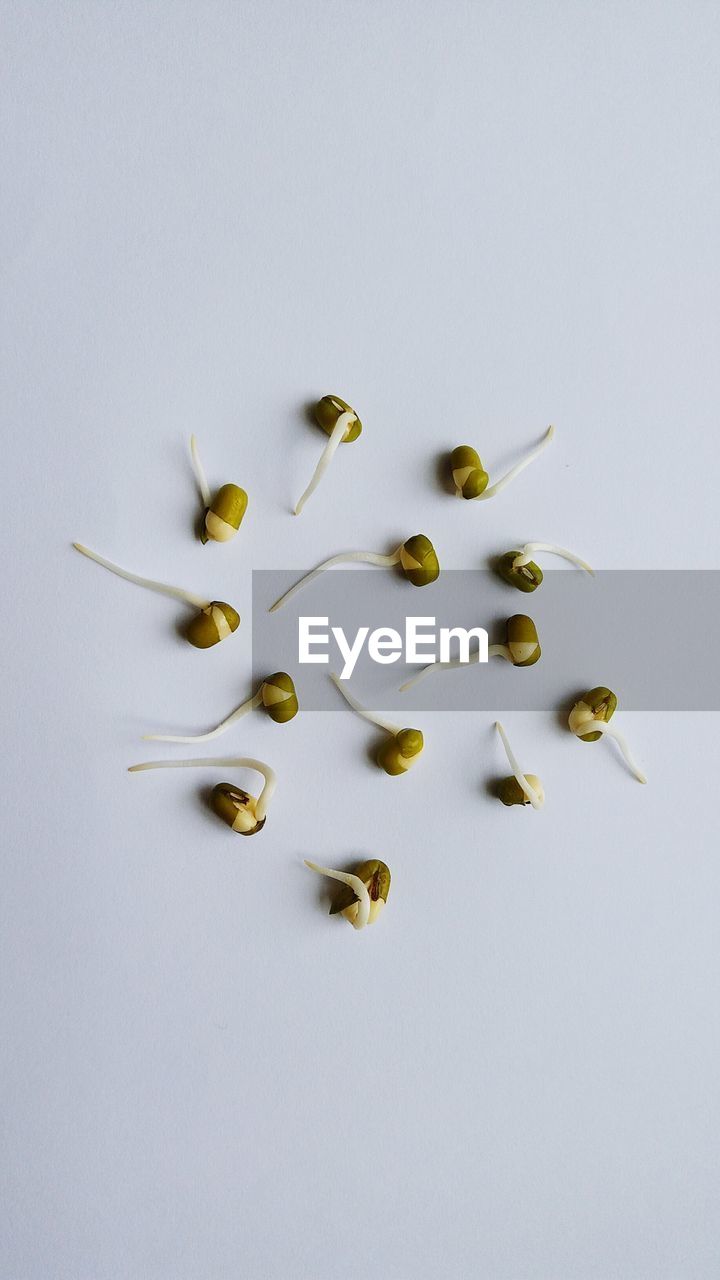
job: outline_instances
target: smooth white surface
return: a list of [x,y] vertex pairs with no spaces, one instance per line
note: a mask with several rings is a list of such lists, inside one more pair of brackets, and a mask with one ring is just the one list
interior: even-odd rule
[[[436,1280],[710,1280],[720,1268],[717,991],[720,877],[715,818],[716,716],[625,715],[623,726],[651,782],[640,788],[606,743],[586,747],[540,715],[503,718],[523,766],[544,780],[544,812],[505,811],[485,790],[504,762],[490,718],[432,716],[425,756],[405,779],[386,779],[365,758],[370,731],[350,713],[303,715],[284,728],[253,712],[222,746],[272,762],[280,781],[265,832],[246,841],[216,823],[198,798],[212,778],[182,771],[128,776],[128,763],[169,753],[140,732],[208,728],[248,694],[250,568],[307,566],[348,547],[386,548],[420,527],[433,535],[445,566],[473,566],[519,539],[555,539],[602,567],[716,567],[718,348],[718,9],[709,4],[279,3],[3,3],[4,522],[5,806],[2,884],[2,1274],[10,1280]],[[240,633],[209,654],[191,651],[172,630],[183,609],[116,580],[69,550],[74,537],[134,570],[233,600],[244,615]],[[394,873],[390,902],[378,926],[359,934],[326,914],[325,890],[301,858],[345,865],[356,855],[385,857]],[[437,482],[437,458],[461,440],[476,444],[493,478],[555,421],[553,446],[493,503],[453,502]],[[192,541],[196,494],[187,451],[195,430],[211,484],[237,480],[251,495],[240,537],[224,548]],[[365,423],[298,520],[289,516],[324,442],[301,406],[329,390],[355,404]]]

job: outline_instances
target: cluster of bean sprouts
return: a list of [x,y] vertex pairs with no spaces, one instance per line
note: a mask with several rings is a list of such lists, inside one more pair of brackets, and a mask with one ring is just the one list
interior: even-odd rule
[[[277,782],[273,768],[259,759],[241,756],[146,761],[130,766],[129,773],[175,768],[237,769],[256,773],[263,780],[257,796],[230,782],[218,782],[210,793],[210,808],[234,832],[248,836],[263,830]],[[235,633],[241,621],[233,605],[132,573],[77,542],[75,550],[127,581],[179,601],[194,611],[185,628],[185,637],[195,648],[209,649]],[[413,534],[391,552],[351,551],[329,557],[293,585],[269,609],[273,613],[324,571],[340,563],[359,562],[399,571],[412,586],[429,586],[439,577],[440,565],[434,545],[425,534]],[[387,864],[379,859],[365,859],[350,871],[336,870],[305,859],[307,868],[343,886],[331,906],[331,914],[342,914],[358,931],[376,920],[387,902],[391,878]],[[199,733],[143,735],[148,740],[179,744],[205,743],[223,735],[250,712],[261,707],[276,724],[286,724],[297,716],[299,705],[293,677],[282,671],[268,675],[250,695],[214,727]],[[200,500],[197,531],[200,542],[228,543],[236,537],[248,506],[247,491],[234,483],[225,483],[213,492],[208,483],[194,434],[190,442],[190,460]],[[378,766],[390,777],[402,776],[417,764],[426,743],[421,729],[397,725],[362,705],[338,676],[330,676],[351,710],[380,730],[383,736],[374,753]],[[616,694],[604,686],[596,686],[576,700],[568,716],[568,728],[579,741],[592,742],[604,738],[615,742],[630,772],[643,784],[646,780],[623,736],[610,722],[618,706]],[[500,494],[552,441],[555,428],[549,427],[540,441],[504,475],[492,484],[473,445],[459,445],[450,454],[449,467],[456,495],[466,500],[487,500]],[[357,412],[339,396],[326,395],[317,403],[313,417],[328,439],[310,480],[293,510],[299,516],[320,484],[341,444],[356,442],[363,429]],[[540,588],[544,575],[534,558],[537,554],[561,556],[589,575],[595,571],[579,556],[550,542],[529,541],[499,556],[495,566],[503,582],[527,594]],[[494,725],[512,773],[497,780],[496,795],[504,805],[540,810],[545,804],[545,790],[537,775],[522,771],[502,724]],[[488,646],[488,657],[498,656],[515,667],[532,667],[542,655],[535,623],[525,614],[514,614],[506,620],[503,638]],[[400,687],[403,692],[434,670],[454,668],[480,661],[479,651],[466,659],[434,663],[418,671]]]

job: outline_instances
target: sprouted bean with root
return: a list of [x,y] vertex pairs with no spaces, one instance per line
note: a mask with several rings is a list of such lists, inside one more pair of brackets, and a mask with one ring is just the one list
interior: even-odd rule
[[312,861],[305,859],[305,865],[314,872],[338,881],[344,886],[330,908],[330,915],[340,913],[358,930],[375,922],[386,904],[390,888],[391,874],[385,862],[373,859],[359,864],[353,874],[323,867]]
[[195,647],[203,649],[210,648],[237,630],[241,617],[231,605],[220,601],[208,601],[188,591],[139,576],[123,569],[82,545],[76,542],[73,547],[82,554],[123,579],[145,588],[181,601],[198,611],[185,628],[186,639]]
[[543,572],[532,558],[533,553],[542,552],[555,555],[571,562],[594,577],[594,571],[588,564],[573,553],[553,544],[542,542],[529,542],[519,549],[512,550],[499,558],[496,565],[497,571],[504,581],[527,594],[537,589],[543,581]]
[[255,770],[264,778],[264,785],[257,798],[231,783],[224,782],[216,785],[211,792],[210,806],[219,818],[235,832],[245,835],[252,835],[260,831],[265,823],[269,803],[276,786],[276,776],[271,767],[259,760],[251,758],[229,758],[226,757],[144,762],[129,767],[128,772],[133,773],[158,769],[209,767],[218,768],[239,768]]
[[[508,618],[506,622],[506,642],[487,646],[488,657],[500,657],[518,667],[526,667],[534,665],[541,656],[541,649],[535,624],[529,616],[517,614]],[[399,687],[401,692],[405,692],[414,686],[429,673],[435,670],[453,669],[479,663],[480,649],[470,655],[467,662],[458,658],[443,662],[434,662],[427,665]]]
[[332,672],[330,677],[350,707],[361,717],[385,731],[389,736],[379,749],[376,759],[379,766],[390,776],[398,776],[406,773],[417,760],[424,747],[424,737],[419,729],[398,727],[363,707],[346,688],[344,682]]
[[616,695],[606,687],[595,687],[587,692],[573,707],[568,718],[568,725],[572,733],[582,742],[594,742],[603,737],[615,739],[628,767],[637,780],[643,784],[647,782],[646,776],[635,762],[625,738],[615,727],[608,725],[619,704]]
[[394,552],[387,555],[366,551],[341,553],[323,562],[298,581],[271,606],[268,612],[274,612],[288,602],[295,594],[308,585],[324,571],[342,563],[361,562],[384,568],[391,568],[399,565],[405,577],[413,586],[423,586],[431,584],[438,578],[440,570],[437,555],[432,543],[424,534],[418,534],[409,538]]
[[453,450],[450,456],[450,464],[456,495],[468,500],[486,500],[497,495],[538,456],[554,437],[554,426],[549,426],[540,443],[531,450],[497,482],[489,486],[489,477],[483,466],[477,451],[470,445],[460,445]]
[[512,771],[512,776],[502,779],[499,785],[498,794],[503,804],[507,806],[520,805],[530,805],[535,811],[543,807],[545,799],[544,787],[536,775],[523,773],[513,752],[501,722],[496,722],[495,726],[499,735]]
[[202,531],[200,537],[204,545],[210,540],[223,543],[231,540],[237,532],[245,514],[248,503],[248,496],[245,490],[234,484],[224,484],[212,498],[198,450],[196,437],[193,433],[190,440],[191,458],[194,472],[204,510]]
[[307,487],[297,503],[293,514],[299,515],[308,500],[317,488],[329,466],[336,451],[340,444],[354,442],[362,433],[362,423],[352,407],[339,397],[326,394],[315,407],[315,417],[318,424],[329,438],[311,479]]
[[181,735],[149,734],[143,735],[144,740],[180,743],[191,743],[211,740],[221,736],[231,728],[240,718],[258,706],[262,706],[275,723],[287,723],[298,713],[298,702],[293,679],[286,672],[277,672],[265,678],[256,692],[209,732],[196,735]]

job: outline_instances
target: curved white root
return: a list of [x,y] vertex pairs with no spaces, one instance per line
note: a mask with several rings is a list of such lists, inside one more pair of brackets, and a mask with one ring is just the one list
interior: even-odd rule
[[512,664],[512,657],[508,645],[504,644],[495,644],[488,647],[488,657],[496,656],[501,657]]
[[334,673],[330,673],[330,678],[338,689],[347,703],[355,712],[366,720],[394,736],[401,732],[400,728],[386,721],[363,707],[354,697],[345,686],[344,682]]
[[339,554],[323,562],[298,581],[271,606],[268,611],[272,612],[277,610],[286,603],[302,588],[310,583],[322,572],[340,563],[357,562],[363,562],[382,567],[392,567],[400,562],[401,547],[390,555],[384,555],[377,553],[360,551]]
[[[429,673],[434,670],[440,670],[455,669],[479,663],[479,649],[470,654],[468,661],[464,661],[459,658],[451,659],[445,662],[434,662],[427,665],[398,688],[400,692],[405,692],[415,685]],[[506,660],[512,662],[510,652],[507,646],[503,644],[488,645],[488,658],[495,656],[502,657]]]
[[476,500],[487,500],[500,492],[538,456],[554,437],[554,426],[550,425],[540,443],[534,448],[503,477],[499,481],[485,489],[483,493],[479,494]]
[[647,778],[634,760],[626,740],[619,731],[604,721],[596,720],[583,722],[579,727],[576,736],[581,737],[591,732],[598,732],[615,740],[630,770],[639,782],[646,784]]
[[128,581],[140,586],[181,601],[200,610],[208,608],[211,602],[183,589],[144,578],[125,570],[82,545],[74,541],[73,547],[82,554],[118,576]]
[[257,693],[243,703],[213,729],[207,733],[195,735],[173,735],[147,734],[143,735],[143,740],[190,744],[194,742],[209,741],[224,734],[235,722],[248,712],[260,705],[262,698],[262,685]]
[[512,563],[514,568],[519,568],[528,564],[534,552],[543,552],[553,554],[569,561],[592,576],[596,573],[586,562],[571,552],[554,544],[539,542],[530,542],[525,544]]
[[399,692],[406,692],[417,684],[431,672],[437,670],[454,669],[461,666],[466,666],[478,663],[479,659],[479,654],[471,654],[467,663],[462,662],[460,659],[452,659],[446,662],[434,662],[427,665],[400,686]]
[[369,919],[371,904],[369,893],[367,888],[363,881],[356,875],[326,868],[306,859],[305,864],[308,868],[317,873],[339,881],[349,886],[355,893],[359,902],[358,912],[352,922],[354,929],[360,929],[366,926]]
[[294,511],[294,515],[299,515],[307,501],[318,486],[343,438],[344,433],[351,422],[355,420],[356,415],[351,412],[341,413],[328,439],[309,484],[298,501]]
[[260,773],[264,780],[264,785],[256,804],[255,810],[258,821],[262,820],[266,815],[268,805],[276,786],[276,776],[272,768],[263,762],[252,758],[226,758],[201,758],[197,759],[143,762],[129,767],[127,771],[131,773],[166,768],[224,767],[248,768]]
[[542,808],[543,800],[527,781],[511,748],[503,727],[500,722],[496,722],[495,726],[503,744],[512,772],[523,792],[535,810]]
[[203,506],[209,508],[211,504],[211,495],[204,470],[198,452],[196,436],[192,434],[190,439],[191,459]]

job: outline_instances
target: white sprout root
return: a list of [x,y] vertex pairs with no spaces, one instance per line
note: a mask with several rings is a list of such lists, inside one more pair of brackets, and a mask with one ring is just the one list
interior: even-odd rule
[[[423,668],[398,688],[400,692],[406,692],[415,685],[432,671],[454,669],[479,664],[479,649],[471,654],[466,662],[459,658],[451,659],[445,662],[433,662]],[[508,646],[504,644],[494,644],[488,646],[488,658],[498,656],[512,663],[512,660]]]
[[143,735],[143,740],[190,744],[194,742],[209,741],[224,734],[233,724],[248,712],[259,706],[262,700],[262,684],[257,693],[243,703],[213,729],[207,733],[195,735],[173,735],[147,734]]
[[402,546],[397,551],[389,555],[363,551],[342,553],[323,562],[298,581],[271,606],[268,611],[273,612],[289,601],[297,592],[312,581],[322,572],[341,563],[356,562],[362,562],[381,567],[392,567],[399,564]]
[[364,882],[356,875],[326,868],[306,859],[305,864],[308,868],[317,873],[339,881],[349,886],[357,896],[359,905],[357,914],[351,922],[356,930],[366,926],[369,920],[371,905],[370,895]]
[[485,500],[493,497],[500,492],[537,457],[552,440],[554,436],[555,428],[551,425],[547,430],[540,443],[536,446],[502,478],[497,482],[485,489],[483,493],[479,494],[476,500]]
[[190,440],[191,459],[202,503],[205,508],[209,508],[211,504],[211,495],[204,470],[199,455],[196,437],[193,433]]
[[346,430],[356,417],[355,412],[345,412],[340,414],[330,435],[309,484],[298,501],[294,511],[294,515],[299,515],[307,501],[317,488],[343,438]]
[[591,732],[598,732],[615,740],[630,770],[640,783],[647,784],[647,778],[633,758],[626,740],[619,730],[601,720],[590,720],[582,723],[576,732],[576,736],[582,737]]
[[198,759],[143,762],[129,767],[128,772],[132,773],[157,769],[203,767],[234,767],[251,769],[261,774],[264,779],[264,785],[255,807],[256,816],[259,822],[266,816],[268,805],[276,786],[276,776],[272,768],[263,762],[252,758],[225,758],[202,758]]
[[211,602],[185,590],[142,577],[125,570],[97,554],[81,544],[74,542],[73,547],[82,554],[123,579],[145,588],[181,601],[199,610],[203,610],[209,608]]
[[526,777],[520,768],[519,764],[510,746],[507,736],[501,723],[496,721],[495,726],[503,744],[512,772],[523,792],[535,810],[542,808],[543,800],[536,790],[529,784]]
[[394,736],[401,732],[401,729],[364,708],[354,697],[345,686],[344,682],[334,673],[330,673],[330,678],[338,689],[347,703],[355,712],[366,720]]
[[554,544],[539,542],[529,542],[519,551],[513,562],[513,568],[519,568],[529,564],[534,552],[543,552],[556,555],[569,561],[592,576],[596,573],[586,562],[571,552]]

